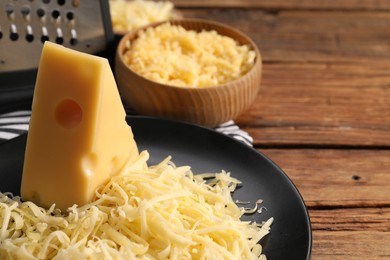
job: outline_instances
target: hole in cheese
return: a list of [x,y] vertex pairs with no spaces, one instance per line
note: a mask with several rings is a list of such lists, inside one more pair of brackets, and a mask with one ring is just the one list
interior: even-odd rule
[[94,172],[96,167],[98,163],[98,157],[96,153],[90,153],[86,155],[85,155],[82,160],[82,167],[84,171],[87,176],[92,176],[93,172]]
[[70,99],[66,99],[64,100],[63,100],[57,105],[55,113],[55,118],[57,123],[63,127],[69,129],[73,128],[79,125],[82,119],[82,110],[79,104],[74,101]]

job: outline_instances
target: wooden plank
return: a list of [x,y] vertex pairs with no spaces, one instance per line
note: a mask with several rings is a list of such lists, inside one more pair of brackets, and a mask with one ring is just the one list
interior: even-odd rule
[[390,259],[390,232],[353,231],[349,232],[318,231],[317,231],[313,232],[313,242],[312,259],[315,260],[329,259],[336,260],[353,260],[368,259],[372,260],[381,259]]
[[295,184],[302,195],[309,210],[313,233],[313,240],[312,259],[388,259],[390,255],[390,191],[390,174],[388,170],[390,166],[390,150],[354,150],[286,149],[262,149],[261,151],[282,168]]
[[317,210],[314,209],[309,211],[312,227],[313,242],[312,255],[312,259],[388,259],[390,256],[390,208],[350,208],[346,209],[339,209]]
[[253,105],[235,121],[253,137],[256,146],[291,146],[295,145],[312,146],[390,146],[390,84],[390,63],[284,63],[270,64],[263,65],[263,77],[259,93]]
[[316,149],[261,149],[261,151],[283,169],[297,187],[309,209],[335,208],[358,207],[390,207],[390,150],[346,150]]
[[390,232],[390,207],[386,208],[341,208],[322,210],[318,210],[314,209],[309,211],[313,231],[332,231],[336,232],[345,231],[361,231],[366,230],[372,232]]
[[287,9],[300,10],[304,9],[319,10],[390,10],[390,2],[385,0],[378,1],[376,0],[343,0],[339,1],[329,0],[322,1],[302,0],[264,0],[260,1],[250,0],[226,0],[222,1],[216,0],[212,1],[206,0],[171,0],[178,7],[217,7],[230,8],[234,7],[241,8],[252,8],[275,9]]
[[251,37],[259,46],[264,62],[312,62],[321,61],[344,62],[369,60],[374,61],[381,60],[387,62],[390,58],[390,29],[390,14],[383,12],[345,12],[337,11],[331,12],[319,11],[315,12],[307,11],[285,11],[274,13],[258,9],[184,9],[182,14],[186,17],[192,17],[215,20],[237,28]]

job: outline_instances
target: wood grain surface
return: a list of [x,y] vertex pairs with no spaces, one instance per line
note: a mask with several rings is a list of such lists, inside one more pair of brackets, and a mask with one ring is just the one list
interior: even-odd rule
[[331,0],[316,1],[310,0],[242,0],[226,0],[222,1],[214,0],[172,0],[176,6],[185,8],[192,7],[201,7],[214,8],[218,7],[223,8],[230,8],[234,7],[239,8],[251,8],[274,9],[285,9],[300,10],[304,9],[317,10],[390,10],[390,2],[385,0],[343,0],[339,1]]
[[174,0],[175,4],[186,17],[206,18],[229,24],[249,35],[257,44],[263,56],[263,77],[259,93],[253,105],[236,119],[237,124],[253,136],[255,147],[279,165],[293,181],[302,195],[309,210],[313,231],[312,259],[390,259],[390,0],[342,0],[338,1],[282,0],[267,0],[263,1],[239,0],[214,1],[210,0]]

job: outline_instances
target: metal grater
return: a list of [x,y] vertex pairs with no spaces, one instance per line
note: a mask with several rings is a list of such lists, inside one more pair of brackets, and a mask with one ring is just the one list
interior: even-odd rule
[[114,38],[111,23],[108,0],[0,0],[0,112],[31,101],[37,68],[43,43],[48,40],[82,52],[96,54],[107,50]]

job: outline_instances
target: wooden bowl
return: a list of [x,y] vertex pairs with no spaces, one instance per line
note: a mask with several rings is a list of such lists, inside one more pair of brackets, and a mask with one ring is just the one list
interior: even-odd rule
[[237,30],[217,22],[197,19],[181,19],[169,21],[173,25],[180,25],[186,29],[198,31],[205,30],[209,31],[214,30],[218,33],[232,38],[236,40],[241,44],[248,44],[256,53],[256,60],[254,66],[244,75],[238,79],[226,83],[221,85],[201,88],[180,87],[158,83],[142,76],[133,71],[124,61],[123,57],[128,47],[128,42],[136,39],[138,31],[151,26],[156,27],[162,23],[152,24],[129,33],[124,36],[119,43],[116,54],[115,69],[115,73],[119,91],[124,102],[139,114],[167,118],[185,121],[209,127],[214,127],[235,118],[242,112],[249,107],[256,97],[260,86],[262,65],[260,52],[253,41],[241,32]]

